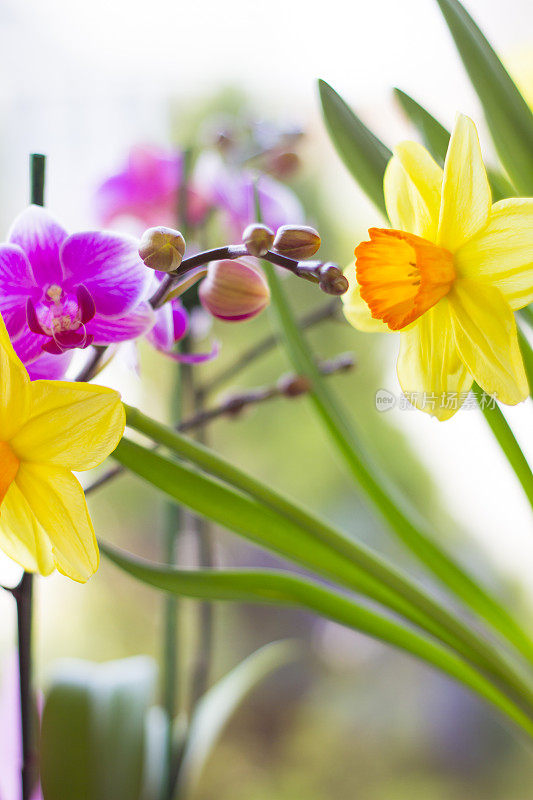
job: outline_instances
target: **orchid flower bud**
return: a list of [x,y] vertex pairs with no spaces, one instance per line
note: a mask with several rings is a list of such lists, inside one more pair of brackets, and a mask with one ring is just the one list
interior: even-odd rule
[[307,259],[314,255],[320,247],[321,241],[320,237],[317,231],[311,227],[307,226],[296,226],[284,225],[278,229],[276,235],[273,246],[274,250],[283,255],[296,260]]
[[248,226],[243,233],[242,238],[243,243],[246,245],[248,252],[251,256],[260,257],[264,256],[272,246],[274,241],[274,232],[267,226],[257,223]]
[[146,266],[152,269],[164,272],[172,272],[180,266],[186,247],[185,239],[180,232],[166,227],[155,227],[146,230],[140,241],[139,250],[139,255]]
[[261,312],[269,304],[270,294],[267,282],[262,272],[249,261],[242,259],[214,261],[209,265],[207,275],[200,285],[198,293],[202,304],[213,316],[226,321],[240,321],[252,318]]

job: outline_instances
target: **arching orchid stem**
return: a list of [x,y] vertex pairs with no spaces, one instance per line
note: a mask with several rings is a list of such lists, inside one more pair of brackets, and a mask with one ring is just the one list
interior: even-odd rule
[[[348,289],[348,282],[339,267],[334,264],[317,261],[299,261],[270,250],[263,255],[262,259],[287,270],[298,277],[304,278],[318,284],[325,293],[335,295],[343,295]],[[171,296],[175,287],[188,273],[213,261],[224,260],[232,260],[248,256],[249,253],[245,245],[229,245],[204,251],[183,260],[178,268],[173,272],[168,274],[150,300],[152,307],[156,309],[162,306]]]

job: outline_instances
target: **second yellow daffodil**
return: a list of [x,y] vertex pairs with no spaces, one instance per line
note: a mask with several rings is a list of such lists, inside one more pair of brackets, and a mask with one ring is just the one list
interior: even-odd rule
[[98,548],[82,487],[71,471],[87,470],[98,465],[114,450],[121,438],[125,427],[125,412],[119,394],[111,389],[82,383],[42,380],[30,381],[27,371],[13,349],[3,321],[0,316],[0,548],[26,570],[47,575],[56,569],[76,581],[84,582],[97,570],[99,561]]
[[410,402],[442,420],[452,416],[466,396],[474,380],[489,394],[506,404],[515,404],[527,398],[529,389],[518,344],[514,312],[533,301],[533,199],[507,199],[492,205],[489,184],[474,123],[465,116],[459,116],[451,137],[443,171],[420,144],[405,141],[397,147],[384,175],[385,204],[393,229],[369,229],[370,239],[355,249],[356,261],[347,273],[351,290],[343,297],[345,316],[357,328],[370,331],[400,330],[400,351],[397,368],[400,385]]

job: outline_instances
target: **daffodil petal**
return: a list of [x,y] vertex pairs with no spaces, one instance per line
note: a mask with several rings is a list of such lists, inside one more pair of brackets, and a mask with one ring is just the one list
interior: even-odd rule
[[0,315],[0,441],[7,441],[16,433],[25,422],[28,416],[30,407],[30,380],[27,372],[13,348],[3,320]]
[[59,571],[78,582],[85,582],[98,569],[99,555],[96,539],[81,485],[71,472],[62,468],[48,465],[26,463],[21,465],[15,481],[39,523],[47,534],[52,546],[54,561]]
[[394,154],[387,167],[384,179],[384,191],[387,211],[392,227],[418,235],[431,241],[436,237],[439,218],[443,172],[423,146],[414,142],[404,141],[394,149]]
[[346,318],[351,325],[358,330],[365,332],[391,332],[390,328],[382,320],[373,318],[368,305],[361,297],[359,288],[356,277],[356,268],[354,263],[349,266],[344,272],[345,277],[349,280],[349,287],[348,292],[341,296],[343,304],[343,312]]
[[398,378],[403,391],[409,401],[418,408],[443,421],[454,415],[465,399],[471,387],[473,379],[461,359],[457,350],[452,329],[447,298],[445,298],[427,312],[408,330],[402,331],[400,335],[400,350],[397,366]]
[[31,411],[28,421],[11,441],[12,449],[21,460],[52,464],[76,471],[87,470],[100,464],[116,447],[122,436],[125,425],[125,412],[118,392],[101,386],[81,383],[39,380],[31,383]]
[[54,570],[55,565],[50,542],[45,532],[38,522],[17,484],[13,481],[0,507],[0,547],[5,553],[27,571],[48,575]]
[[454,252],[485,225],[488,220],[491,207],[491,193],[475,125],[467,116],[459,115],[451,137],[445,161],[439,224],[436,244]]
[[500,290],[513,310],[519,309],[533,301],[533,198],[514,198],[500,201],[492,206],[488,225],[462,246],[455,254],[455,264],[457,272],[461,277],[474,279],[494,286]]
[[518,343],[515,320],[512,310],[499,290],[495,287],[469,280],[457,280],[449,296],[452,322],[457,347],[462,359],[482,389],[504,403],[513,405],[525,399],[530,392]]

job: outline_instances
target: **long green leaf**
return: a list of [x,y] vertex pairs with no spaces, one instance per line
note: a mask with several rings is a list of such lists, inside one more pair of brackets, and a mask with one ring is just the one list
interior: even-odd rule
[[392,155],[390,151],[364,124],[334,89],[323,80],[319,80],[318,85],[325,123],[338,154],[347,168],[379,210],[386,217],[386,211],[383,193],[383,178],[387,164]]
[[529,197],[533,193],[533,115],[526,102],[493,49],[472,18],[457,0],[437,0],[463,62],[481,102],[500,160],[519,193]]
[[281,605],[304,608],[346,626],[367,634],[415,656],[463,683],[499,709],[533,737],[533,722],[510,700],[467,663],[443,647],[398,623],[360,605],[351,599],[310,581],[284,572],[267,570],[254,571],[248,570],[225,571],[211,570],[188,570],[170,569],[140,560],[101,543],[102,551],[111,561],[137,579],[158,589],[193,598]]
[[[396,87],[394,93],[403,110],[420,134],[427,148],[437,162],[443,165],[451,133],[423,107],[407,94]],[[494,201],[510,197],[516,196],[516,191],[501,173],[493,168],[487,167],[487,171]]]
[[181,760],[176,795],[181,800],[187,800],[194,795],[203,769],[223,730],[238,708],[252,691],[266,678],[276,670],[294,660],[302,650],[293,640],[282,640],[269,643],[253,653],[241,662],[209,689],[196,706],[189,725],[185,746]]
[[[301,541],[299,552],[278,551],[352,589],[362,592],[403,616],[439,638],[496,677],[514,684],[519,694],[525,693],[533,702],[531,686],[515,675],[515,666],[506,659],[503,651],[499,652],[404,575],[373,552],[353,539],[349,539],[320,519],[224,460],[214,452],[145,416],[136,409],[126,406],[127,424],[171,449],[178,455],[255,498],[298,525],[298,534],[292,534],[292,546]],[[314,556],[317,541],[323,542],[328,548],[361,569],[363,574],[347,576],[346,569],[339,570],[337,561],[319,562]],[[265,545],[273,548],[270,540]]]

